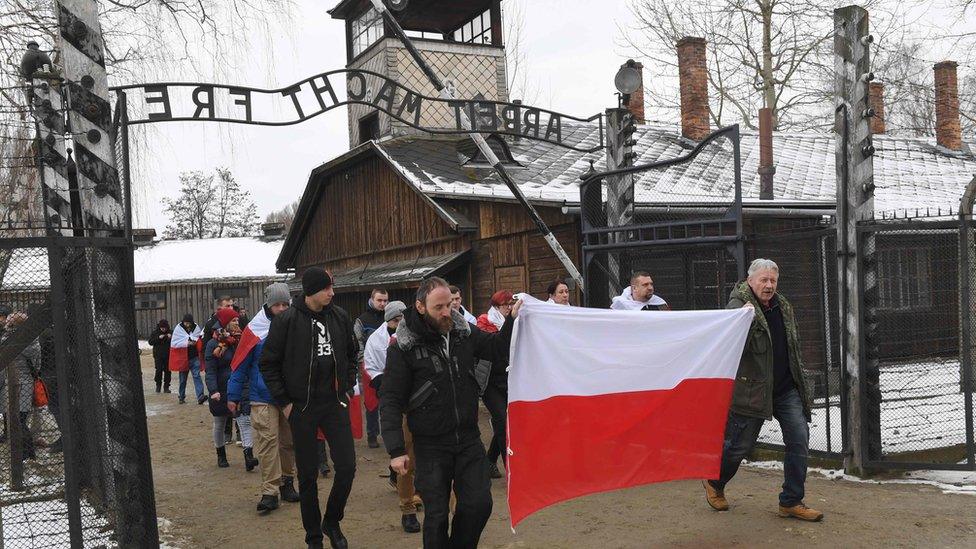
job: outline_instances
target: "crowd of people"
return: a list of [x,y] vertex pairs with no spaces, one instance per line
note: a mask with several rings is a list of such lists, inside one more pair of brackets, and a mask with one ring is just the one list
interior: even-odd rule
[[[356,471],[356,453],[350,416],[356,393],[364,396],[367,446],[375,449],[382,443],[390,457],[390,484],[396,488],[402,528],[407,533],[423,532],[424,547],[476,547],[492,510],[491,481],[503,477],[501,467],[507,468],[508,357],[514,323],[522,303],[510,290],[500,289],[492,295],[486,311],[476,317],[463,306],[461,289],[435,276],[422,281],[412,303],[391,300],[387,290],[373,289],[365,311],[356,320],[332,302],[335,294],[331,274],[316,266],[303,272],[301,295],[292,297],[283,282],[267,286],[264,305],[252,321],[227,297],[218,301],[216,311],[201,330],[187,314],[174,335],[164,319],[149,338],[156,366],[155,391],[170,393],[170,364],[180,364],[178,400],[184,404],[187,378],[193,374],[198,403],[209,402],[218,467],[229,467],[226,451],[232,423],[237,425],[246,470],[260,468],[261,497],[256,509],[261,514],[278,509],[280,500],[299,503],[308,548],[349,546],[341,526]],[[786,443],[785,478],[778,513],[814,522],[824,515],[803,505],[810,410],[802,377],[796,322],[791,305],[776,292],[779,270],[771,260],[758,260],[749,267],[749,278],[733,289],[728,307],[753,307],[757,311],[740,366],[752,380],[764,380],[761,386],[736,383],[725,437],[720,478],[703,481],[706,503],[719,512],[730,508],[723,491],[754,444],[764,421],[775,417],[783,428]],[[612,302],[612,310],[670,311],[667,301],[656,295],[650,272],[634,272],[629,285]],[[547,288],[549,303],[570,307],[570,285],[559,279]],[[479,428],[479,401],[489,411],[492,434],[486,450]],[[318,479],[334,472],[324,514],[319,505]],[[186,353],[174,362],[170,353]]]

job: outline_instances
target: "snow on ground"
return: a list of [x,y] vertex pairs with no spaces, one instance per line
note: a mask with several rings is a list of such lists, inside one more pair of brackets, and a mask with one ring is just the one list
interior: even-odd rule
[[[972,495],[976,497],[976,472],[968,471],[917,471],[905,472],[901,477],[888,479],[864,479],[846,474],[841,470],[809,468],[808,472],[819,474],[829,479],[872,484],[919,484],[932,486],[940,490],[944,493]],[[783,462],[771,461],[751,462],[745,461],[743,465],[751,468],[774,470],[783,470]]]
[[[881,407],[882,447],[885,454],[933,449],[966,444],[964,395],[959,391],[960,369],[958,360],[915,364],[884,365],[881,372],[882,403]],[[827,423],[829,410],[830,451],[840,452],[843,428],[838,397],[833,397],[828,408],[823,398],[815,402],[810,429],[810,449],[827,451]],[[766,422],[760,436],[760,441],[775,444],[782,444],[782,433],[777,421]]]
[[[8,548],[57,549],[69,546],[69,528],[67,503],[62,499],[47,501],[7,504],[2,509],[3,546]],[[105,520],[87,502],[81,501],[84,548],[113,548],[117,545],[110,537],[110,531]]]

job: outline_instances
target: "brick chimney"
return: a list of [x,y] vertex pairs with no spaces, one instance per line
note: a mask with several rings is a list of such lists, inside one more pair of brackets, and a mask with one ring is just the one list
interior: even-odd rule
[[944,61],[934,65],[935,84],[936,135],[938,144],[948,149],[958,151],[962,149],[961,130],[958,91],[957,68],[958,64],[953,61]]
[[701,141],[710,133],[709,122],[708,81],[706,62],[706,42],[704,38],[690,37],[684,37],[676,44],[679,74],[681,114],[682,136],[695,141]]
[[871,134],[884,134],[886,131],[884,103],[884,84],[877,82],[870,82],[869,87],[869,108],[873,110],[874,114],[870,122]]
[[627,108],[637,124],[643,124],[645,121],[645,103],[644,94],[643,71],[643,64],[639,62],[635,62],[635,67],[640,76],[640,82],[639,86],[630,96]]

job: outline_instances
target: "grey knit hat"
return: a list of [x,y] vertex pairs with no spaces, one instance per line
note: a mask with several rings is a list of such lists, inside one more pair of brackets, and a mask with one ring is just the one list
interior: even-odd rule
[[401,301],[393,301],[388,303],[385,309],[384,320],[388,322],[402,315],[406,309],[406,305]]
[[291,297],[287,283],[281,282],[271,284],[265,288],[265,304],[270,306],[276,303],[290,303]]

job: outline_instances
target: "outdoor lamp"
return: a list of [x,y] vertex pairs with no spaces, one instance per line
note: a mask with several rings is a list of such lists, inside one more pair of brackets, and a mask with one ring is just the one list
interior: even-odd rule
[[20,69],[21,76],[25,79],[29,80],[35,72],[41,69],[46,65],[50,66],[52,63],[50,58],[46,53],[39,50],[39,44],[32,40],[27,45],[28,49],[21,60]]
[[614,79],[615,86],[622,96],[622,103],[627,106],[631,94],[635,92],[640,87],[641,81],[641,75],[634,60],[630,59],[620,67]]

